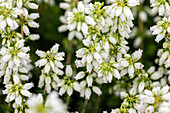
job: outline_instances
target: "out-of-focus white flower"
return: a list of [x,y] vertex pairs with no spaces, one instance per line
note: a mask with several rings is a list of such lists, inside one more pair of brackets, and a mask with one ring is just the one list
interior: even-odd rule
[[53,92],[48,95],[46,100],[44,101],[42,94],[34,95],[29,99],[28,100],[27,102],[28,108],[26,111],[28,113],[35,113],[42,112],[46,113],[44,112],[53,113],[63,113],[67,112],[66,107],[66,105],[61,101],[63,100],[59,99],[58,94],[55,92]]
[[136,113],[136,110],[132,108],[131,108],[127,111],[130,113]]
[[139,14],[140,19],[144,22],[148,21],[147,20],[147,13],[143,11],[142,10]]
[[49,6],[54,6],[55,4],[55,0],[36,0],[37,4],[38,2],[39,4],[44,2],[45,3],[51,5]]
[[153,106],[149,106],[147,107],[145,112],[148,113],[153,113],[154,111],[154,107]]
[[38,5],[34,3],[29,2],[25,4],[27,6],[31,9],[38,9]]
[[165,101],[160,105],[159,110],[159,112],[162,113],[169,113],[170,111],[170,102],[165,102]]
[[36,40],[39,40],[40,36],[37,34],[32,34],[29,36],[30,40],[34,40],[32,41]]

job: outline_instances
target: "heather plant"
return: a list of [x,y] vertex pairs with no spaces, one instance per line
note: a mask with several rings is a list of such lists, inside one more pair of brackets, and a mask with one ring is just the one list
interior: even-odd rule
[[[152,0],[148,1],[140,0],[108,0],[104,1],[78,0],[51,1],[43,0],[0,0],[0,35],[1,39],[0,60],[0,73],[2,88],[2,103],[6,103],[2,107],[2,112],[27,113],[65,113],[69,112],[92,113],[106,112],[117,113],[170,113],[170,69],[170,0]],[[61,21],[61,25],[54,28],[46,32],[41,32],[41,15],[45,14],[45,10],[56,7],[62,9],[63,15],[59,17],[59,12],[56,17]],[[57,33],[60,39],[52,40],[53,45],[47,50],[44,49],[49,42],[41,43],[41,37],[46,37],[53,30],[58,30]],[[151,45],[155,45],[157,54],[155,60],[148,61],[147,57],[152,57],[147,54],[152,52],[152,48],[146,48]],[[41,48],[36,47],[32,48],[35,42],[40,42]],[[38,27],[40,35],[35,32]],[[155,41],[149,41],[153,36]],[[46,25],[46,23],[42,23],[42,27]]]

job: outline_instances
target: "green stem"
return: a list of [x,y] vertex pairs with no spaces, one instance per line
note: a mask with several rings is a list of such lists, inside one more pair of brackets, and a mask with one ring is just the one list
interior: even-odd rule
[[86,112],[86,108],[88,101],[86,98],[84,102],[84,107],[82,111],[81,112],[81,113],[85,113]]
[[[10,109],[11,108],[11,104],[9,102],[8,104],[8,108]],[[8,110],[6,113],[10,113]]]
[[70,96],[68,94],[66,103],[67,107],[69,104]]
[[66,61],[66,64],[69,65],[71,61],[72,53],[73,41],[74,40],[71,40],[69,46],[69,50]]
[[24,18],[22,13],[21,15],[21,33],[23,40],[24,38],[24,34],[23,30],[24,20],[23,22]]

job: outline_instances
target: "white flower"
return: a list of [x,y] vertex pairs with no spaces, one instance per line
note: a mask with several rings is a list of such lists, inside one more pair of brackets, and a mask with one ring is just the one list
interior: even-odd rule
[[85,98],[89,100],[91,95],[91,89],[90,88],[86,88],[85,93]]
[[125,98],[129,96],[128,95],[127,93],[123,91],[124,92],[120,92],[121,97]]
[[[24,47],[24,40],[20,40],[14,43],[13,47],[5,47],[5,45],[2,49],[1,47],[0,53],[2,56],[2,58],[0,58],[0,69],[4,71],[3,75],[7,75],[6,77],[9,79],[5,79],[4,84],[7,84],[10,80],[10,75],[11,77],[13,73],[16,74],[19,72],[24,74],[28,73],[31,69],[31,67],[29,67],[30,63],[30,58],[29,54],[26,53],[29,51],[29,47]],[[20,76],[20,75],[21,74],[17,75]]]
[[66,75],[68,76],[72,76],[73,75],[73,71],[71,67],[71,65],[67,65],[66,68]]
[[37,4],[28,2],[26,5],[30,8],[33,9],[38,9],[38,5]]
[[130,113],[136,113],[136,110],[132,108],[131,108],[127,111]]
[[29,29],[25,24],[23,27],[24,34],[25,33],[27,35],[29,35],[30,34]]
[[129,65],[128,61],[124,60],[121,60],[120,63],[121,66],[125,67],[129,66]]
[[[74,90],[80,92],[80,85],[77,81],[73,81],[72,79],[73,73],[73,71],[70,65],[67,65],[66,67],[66,71],[65,72],[66,76],[62,79],[58,80],[58,87],[60,87],[59,92],[60,95],[62,95],[67,92],[67,93],[70,97],[72,95]],[[81,76],[81,72],[77,75],[79,76],[80,73],[80,77]]]
[[[36,52],[37,55],[41,57],[41,60],[39,60],[35,63],[36,65],[37,66],[42,67],[40,66],[45,66],[44,71],[48,74],[51,69],[57,74],[59,74],[61,70],[57,68],[61,68],[62,70],[63,66],[62,64],[63,63],[59,62],[63,60],[64,53],[60,52],[58,54],[58,49],[59,45],[57,44],[55,44],[51,49],[50,51],[45,52],[38,50]],[[47,57],[49,58],[46,58]]]
[[153,66],[152,66],[148,69],[147,73],[151,74],[155,71],[155,67]]
[[169,15],[170,15],[170,9],[169,2],[167,1],[162,1],[153,0],[149,1],[151,2],[151,7],[153,7],[153,12],[155,13],[156,12],[157,13],[158,12],[160,16]]
[[168,18],[164,17],[163,20],[159,21],[158,21],[157,25],[156,25],[150,28],[152,29],[150,29],[153,33],[151,34],[156,35],[157,35],[155,41],[158,43],[164,38],[166,37],[166,33],[168,33],[168,29],[169,25],[168,23],[170,23],[170,15]]
[[39,16],[40,18],[39,13],[31,13],[29,16],[29,18],[33,20],[39,18]]
[[100,89],[98,87],[94,86],[92,87],[94,88],[92,88],[95,93],[99,95],[103,94],[102,93]]
[[153,113],[154,111],[154,107],[152,106],[148,106],[145,111],[145,113]]
[[[61,70],[64,66],[63,65],[60,61],[64,60],[64,58],[63,58],[65,54],[62,52],[58,52],[59,44],[55,44],[51,49],[50,51],[44,52],[40,50],[37,50],[36,53],[41,59],[36,62],[35,63],[36,66],[40,67],[44,66],[43,70],[42,71],[42,75],[40,76],[39,85],[37,85],[41,88],[45,85],[45,87],[47,88],[45,88],[48,93],[52,92],[51,91],[51,84],[54,89],[57,89],[57,85],[54,84],[56,84],[55,82],[59,83],[60,79],[59,81],[58,75],[63,75],[63,71]],[[72,76],[72,71],[69,69],[72,68],[68,66],[66,71],[67,76]],[[44,81],[45,83],[44,85]]]
[[62,86],[59,91],[59,95],[63,96],[62,95],[66,92],[65,86]]
[[[6,2],[1,4],[1,8],[0,11],[2,12],[0,16],[0,30],[5,30],[5,26],[6,28],[8,24],[10,28],[12,30],[18,29],[17,28],[19,27],[17,21],[16,21],[19,14],[20,16],[21,12],[18,8],[12,8],[12,3],[3,1],[4,2]],[[4,13],[7,12],[9,13]]]
[[159,65],[161,65],[165,63],[166,63],[166,59],[169,57],[170,53],[167,51],[165,51],[161,56],[159,60]]
[[73,91],[73,90],[69,85],[67,89],[67,93],[70,97],[72,95]]
[[20,10],[22,6],[23,1],[22,3],[22,0],[17,0],[17,6]]
[[33,28],[39,28],[39,24],[33,21],[28,21],[28,25]]
[[17,105],[17,106],[21,106],[22,102],[23,101],[24,101],[22,97],[24,96],[25,97],[30,97],[32,95],[28,90],[32,88],[33,87],[32,83],[28,83],[23,85],[21,84],[18,76],[16,75],[14,75],[13,78],[14,84],[9,84],[4,87],[6,88],[3,92],[3,94],[7,94],[6,100],[5,101],[9,103],[10,102],[14,100],[15,100],[15,101]]
[[142,10],[139,14],[140,19],[144,22],[146,22],[148,17],[147,18],[147,13],[143,11]]
[[116,63],[112,61],[109,62],[111,63],[102,62],[99,67],[98,70],[98,77],[102,77],[102,78],[104,82],[105,83],[109,82],[110,84],[112,82],[113,76],[117,78],[118,79],[122,78],[121,77],[119,72],[116,68],[115,65],[116,67]]
[[78,82],[74,82],[73,84],[73,88],[77,91],[80,92],[81,88],[80,89],[80,84]]
[[128,69],[129,76],[132,77],[134,76],[134,66],[132,65],[130,65]]
[[169,110],[170,106],[170,102],[162,102],[162,103],[159,108],[159,112],[162,113],[169,113],[170,109]]
[[132,54],[132,58],[135,60],[139,60],[142,56],[143,50],[138,49],[140,50],[136,51]]
[[151,76],[151,79],[156,80],[157,80],[163,76],[163,74],[162,74],[158,71],[154,72]]
[[39,40],[40,36],[37,34],[32,34],[29,36],[30,40],[34,40],[32,41],[36,40]]
[[145,83],[144,82],[140,82],[139,87],[138,85],[138,89],[140,93],[144,90],[145,86]]
[[143,69],[144,65],[141,63],[135,63],[135,68],[138,69]]
[[75,37],[80,40],[84,39],[83,38],[83,36],[81,32],[75,31],[71,31],[70,33],[69,31],[68,38],[69,40],[73,40],[74,36]]
[[65,10],[69,8],[71,5],[68,3],[62,2],[64,3],[60,3],[60,8],[65,9]]
[[[73,10],[74,13],[70,12],[69,13],[67,18],[68,28],[70,31],[77,29],[77,31],[82,31],[85,36],[88,32],[88,26],[87,24],[93,25],[94,27],[95,23],[94,20],[90,17],[89,16],[85,16],[85,7],[83,3],[84,2],[78,2],[78,8]],[[78,17],[80,18],[77,18]]]
[[93,80],[92,76],[87,76],[86,80],[89,88],[89,86],[92,86]]
[[44,102],[42,94],[34,95],[27,101],[28,106],[28,110],[27,108],[26,112],[31,113],[43,112],[56,113],[66,112],[66,105],[64,104],[63,103],[61,99],[59,99],[58,94],[55,92],[53,92],[48,95],[46,100]]
[[75,77],[76,80],[82,79],[85,75],[85,72],[82,71],[78,73]]
[[119,72],[117,71],[119,70],[114,69],[114,76],[118,79],[122,78],[121,77]]
[[164,86],[161,90],[161,87],[159,86],[155,86],[157,87],[154,87],[151,91],[146,89],[144,92],[144,96],[143,94],[140,94],[140,100],[146,103],[150,104],[151,105],[147,107],[145,111],[145,112],[150,113],[154,112],[156,109],[154,109],[153,105],[154,107],[155,103],[160,103],[164,101],[168,101],[169,100],[169,96],[170,96],[168,92],[169,90],[169,86]]
[[140,4],[138,0],[128,0],[128,5],[132,7],[136,6]]

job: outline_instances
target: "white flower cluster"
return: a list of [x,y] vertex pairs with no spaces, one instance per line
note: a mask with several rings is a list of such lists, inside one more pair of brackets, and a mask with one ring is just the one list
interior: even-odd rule
[[7,94],[6,100],[4,101],[8,102],[8,103],[13,101],[14,99],[15,101],[15,103],[13,105],[16,110],[16,112],[18,107],[24,108],[24,102],[27,101],[23,98],[27,97],[31,97],[32,94],[27,90],[31,89],[33,87],[33,83],[27,83],[23,85],[22,85],[18,76],[16,75],[13,76],[13,82],[15,83],[8,84],[5,86],[6,88],[7,89],[3,90],[3,94]]
[[130,27],[133,27],[133,23],[132,21],[134,18],[132,13],[130,9],[130,8],[138,5],[141,3],[137,0],[111,0],[112,4],[112,5],[108,7],[107,13],[113,18],[113,21],[112,32],[115,32],[117,29],[119,32],[119,33],[121,36],[129,38],[129,33],[131,32]]
[[[36,52],[37,55],[40,56],[41,59],[36,62],[35,65],[39,67],[45,66],[44,67],[41,71],[42,71],[42,75],[41,73],[39,83],[38,87],[41,88],[45,85],[44,91],[45,89],[49,94],[51,91],[51,86],[56,90],[60,89],[59,90],[59,95],[61,95],[61,96],[65,93],[67,93],[69,97],[70,96],[72,95],[74,90],[78,92],[80,92],[82,97],[86,96],[87,99],[89,99],[91,95],[91,89],[87,88],[86,87],[86,83],[85,81],[79,82],[74,80],[73,77],[73,70],[71,67],[71,65],[67,65],[66,67],[65,74],[61,69],[65,68],[64,67],[64,66],[60,61],[64,60],[64,58],[63,58],[65,54],[63,52],[59,52],[58,54],[59,45],[57,44],[55,44],[51,49],[50,51],[45,52],[38,50]],[[81,72],[76,75],[75,79],[78,80],[84,77],[85,75],[85,73]],[[90,76],[88,76],[86,80],[87,80],[87,82],[88,86],[92,86],[93,78]],[[97,86],[93,86],[92,90],[99,95],[101,95],[101,91],[100,90]],[[64,76],[61,76],[62,74]],[[60,76],[58,76],[59,74]]]
[[72,78],[73,74],[73,70],[70,65],[67,65],[66,68],[66,72],[65,70],[66,77],[65,75],[64,79],[61,79],[58,84],[59,87],[61,87],[59,91],[59,94],[62,95],[66,92],[67,92],[67,93],[70,97],[73,93],[73,90],[80,92],[80,85],[77,81],[73,81]]
[[158,12],[160,16],[169,16],[170,14],[170,7],[169,3],[170,1],[168,0],[150,0],[151,6],[152,8],[153,6],[153,12]]
[[[78,5],[78,1],[77,0],[64,0],[65,1],[60,3],[60,8],[62,8],[62,9],[66,10],[63,16],[60,16],[60,20],[64,24],[60,26],[58,29],[59,32],[66,32],[68,30],[68,27],[69,27],[69,29],[71,29],[71,31],[69,32],[68,37],[69,40],[73,40],[74,37],[76,37],[77,39],[82,40],[85,37],[82,35],[82,32],[79,31],[81,30],[82,27],[82,23],[79,22],[79,27],[77,28],[77,26],[75,26],[77,21],[77,22],[78,25],[78,21],[81,21],[82,20],[82,21],[87,21],[88,24],[88,19],[90,18],[86,17],[86,20],[85,20],[85,16],[83,16],[81,13],[85,13],[85,10],[84,9],[85,7],[87,7],[88,4],[91,0],[83,0],[81,4],[83,3],[84,5],[81,5],[81,6],[79,5],[80,7],[78,8],[75,7]],[[68,24],[67,24],[67,18],[69,15],[71,15],[70,22],[73,22],[73,20],[72,20],[74,17],[76,17],[75,19],[76,19],[76,21],[74,20],[74,24],[73,23],[70,23],[70,25],[73,25],[73,26],[68,26]],[[87,28],[85,23],[84,23],[83,27],[85,27]],[[72,12],[76,11],[76,13],[72,13]],[[79,17],[76,17],[76,16],[79,16]],[[85,32],[87,31],[87,29],[86,30]],[[83,17],[81,17],[82,15]],[[79,20],[78,18],[80,18]],[[75,29],[76,27],[77,29]],[[84,30],[82,30],[84,32]],[[73,15],[76,15],[76,16]],[[86,5],[84,6],[84,5]],[[82,6],[82,7],[81,7]],[[79,13],[80,13],[80,14]],[[77,14],[77,15],[76,14]],[[77,18],[77,19],[76,18]],[[73,28],[74,28],[74,29]]]
[[161,89],[158,85],[157,87],[155,87],[151,90],[153,91],[147,90],[149,89],[144,90],[144,92],[142,95],[141,93],[139,97],[140,101],[140,104],[136,104],[135,107],[139,112],[145,112],[149,113],[156,112],[156,111],[159,107],[160,102],[170,100],[168,99],[170,95],[168,92],[169,92],[169,86],[165,86]]
[[[143,113],[160,113],[169,112],[169,81],[170,53],[169,54],[170,44],[169,46],[170,38],[169,31],[170,27],[169,20],[169,1],[164,0],[160,1],[154,0],[151,1],[152,5],[150,6],[154,7],[154,10],[159,7],[159,15],[168,17],[163,17],[164,20],[158,21],[157,25],[151,27],[152,35],[157,35],[155,42],[160,42],[163,38],[165,41],[163,44],[163,49],[158,50],[158,57],[160,58],[155,60],[159,65],[158,71],[153,65],[147,72],[143,69],[144,65],[138,61],[141,59],[143,50],[138,50],[131,54],[128,54],[129,47],[125,45],[128,44],[125,38],[129,38],[131,32],[130,28],[133,27],[132,21],[134,18],[130,8],[139,5],[139,1],[135,0],[112,0],[112,5],[104,7],[102,3],[96,2],[93,4],[89,4],[89,7],[85,8],[84,16],[88,16],[94,19],[90,22],[97,23],[93,25],[88,25],[88,33],[84,35],[85,39],[83,41],[84,47],[80,49],[76,52],[77,59],[75,63],[76,63],[77,67],[82,67],[86,66],[87,71],[83,71],[75,77],[77,79],[83,79],[87,76],[86,81],[82,80],[83,82],[87,82],[89,88],[93,86],[94,81],[100,84],[103,83],[112,82],[113,76],[117,78],[117,79],[124,78],[124,76],[128,74],[133,81],[132,90],[131,88],[129,94],[123,91],[128,89],[118,89],[119,85],[115,86],[113,90],[120,90],[115,93],[121,92],[120,95],[125,99],[121,105],[120,109],[112,110],[112,113],[123,113],[121,112],[136,113],[138,112]],[[88,76],[93,74],[94,72],[94,76]],[[76,30],[78,25],[75,25]],[[125,80],[120,80],[119,83]]]
[[[93,83],[95,80],[100,82],[100,80],[96,79],[97,75],[96,73],[95,73],[90,74],[89,72],[88,76],[85,77],[85,76],[87,73],[83,71],[80,71],[75,77],[75,79],[79,81],[80,79],[81,81],[80,82],[80,89],[79,93],[80,91],[80,96],[82,97],[86,97],[84,98],[89,100],[92,94],[92,91],[98,95],[100,96],[102,93],[102,92],[99,87],[93,85]],[[86,80],[82,80],[84,78],[86,78]]]
[[88,25],[90,25],[94,26],[96,24],[93,19],[94,18],[92,18],[89,16],[85,16],[85,7],[83,3],[84,2],[79,2],[78,4],[78,8],[73,10],[73,12],[70,12],[69,11],[67,20],[68,24],[68,28],[70,31],[75,30],[80,31],[78,32],[82,31],[85,36],[88,32]]
[[151,31],[153,31],[153,33],[151,34],[156,35],[157,35],[155,41],[159,43],[163,38],[168,38],[169,35],[168,35],[170,32],[170,15],[168,18],[164,17],[162,21],[158,21],[157,25],[156,25],[152,27],[151,26]]
[[135,71],[143,69],[144,65],[142,63],[138,62],[137,61],[141,58],[142,54],[143,51],[141,50],[137,50],[139,51],[135,51],[131,56],[129,54],[125,54],[125,58],[121,58],[120,63],[120,64],[123,69],[121,72],[121,76],[124,76],[128,71],[128,73],[131,78],[134,77]]
[[[113,79],[113,76],[119,80],[122,76],[128,73],[130,77],[135,76],[135,72],[139,72],[143,67],[142,63],[138,62],[142,55],[142,50],[138,50],[131,55],[127,53],[129,49],[128,45],[127,47],[128,42],[124,39],[129,37],[130,29],[133,25],[132,20],[134,19],[130,8],[139,4],[138,0],[134,2],[130,0],[128,1],[113,1],[112,0],[113,4],[109,6],[104,6],[104,3],[96,2],[93,4],[91,3],[87,6],[83,5],[83,2],[78,2],[77,10],[69,14],[67,19],[69,31],[75,29],[79,31],[82,29],[83,34],[85,38],[83,41],[84,47],[80,49],[76,52],[77,59],[75,62],[78,67],[82,67],[86,66],[86,71],[81,72],[77,74],[76,79],[79,80],[81,79],[80,85],[84,84],[88,90],[85,89],[81,95],[82,97],[85,94],[86,99],[90,99],[86,95],[91,95],[91,91],[90,88],[94,89],[93,86],[93,81],[97,81],[98,84],[110,82],[111,83]],[[100,95],[101,93],[100,89],[98,89],[96,94]],[[83,80],[87,74],[86,81]]]
[[18,22],[17,24],[17,19],[20,14],[21,16],[22,10],[21,11],[18,7],[14,9],[13,6],[12,2],[8,2],[4,0],[4,1],[0,3],[0,8],[1,6],[0,12],[1,16],[0,14],[0,30],[5,30],[6,27],[9,26],[11,30],[14,30],[19,27]]
[[54,89],[58,89],[58,87],[56,83],[60,82],[59,81],[59,79],[58,75],[62,75],[64,74],[62,70],[64,66],[60,61],[64,60],[65,53],[61,52],[58,52],[59,46],[59,44],[55,44],[51,49],[51,50],[46,52],[39,50],[36,51],[36,53],[41,59],[36,62],[35,63],[36,66],[40,67],[44,66],[44,68],[42,70],[42,75],[41,73],[38,87],[41,88],[44,86],[44,82],[45,84],[45,89],[49,94],[51,91],[51,85]]
[[12,83],[12,78],[14,75],[18,76],[21,80],[26,80],[30,79],[26,75],[32,68],[32,66],[30,64],[30,58],[29,54],[26,53],[30,50],[29,47],[24,47],[24,40],[20,40],[12,47],[5,47],[5,46],[1,48],[0,53],[3,56],[0,61],[0,69],[1,69],[0,73],[1,77],[4,76],[4,84]]
[[[39,24],[33,21],[39,17],[39,13],[31,13],[30,15],[28,9],[38,9],[38,5],[32,2],[34,1],[32,0],[27,1],[25,0],[0,0],[0,34],[2,38],[2,47],[0,50],[0,77],[3,77],[3,82],[5,85],[6,90],[3,90],[3,94],[7,94],[6,100],[4,100],[8,103],[12,103],[15,110],[15,112],[24,112],[25,108],[26,108],[25,104],[27,100],[27,98],[30,98],[32,94],[27,90],[31,89],[33,87],[33,83],[27,83],[24,81],[28,81],[30,76],[31,76],[30,70],[34,69],[33,68],[31,64],[30,56],[28,52],[30,51],[30,47],[25,47],[25,40],[28,39],[34,40],[39,39],[39,35],[35,34],[30,34],[30,32],[28,26],[32,28],[38,28]],[[18,29],[21,29],[21,32],[19,33]],[[14,103],[12,102],[15,101]]]
[[[24,32],[28,38],[32,40],[36,40],[39,39],[39,35],[34,35],[36,34],[30,35],[30,32],[28,26],[32,28],[38,28],[39,26],[40,25],[33,20],[37,19],[39,16],[39,14],[37,13],[31,13],[30,15],[27,8],[34,9],[38,9],[38,5],[35,5],[37,4],[30,2],[33,0],[24,2],[21,0],[14,1],[14,0],[9,1],[7,0],[3,0],[0,4],[1,9],[0,10],[0,30],[3,30],[4,32],[5,28],[7,28],[9,33],[9,30],[14,30],[18,28],[20,23],[21,24],[22,24],[21,26]],[[18,21],[19,16],[20,18],[24,18],[24,20],[20,21],[22,20]]]

